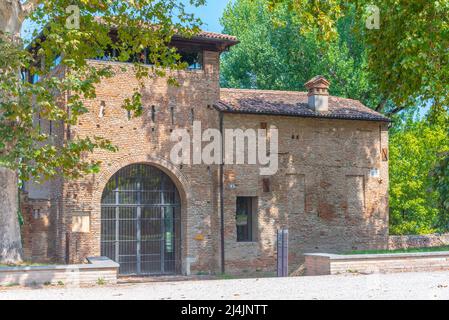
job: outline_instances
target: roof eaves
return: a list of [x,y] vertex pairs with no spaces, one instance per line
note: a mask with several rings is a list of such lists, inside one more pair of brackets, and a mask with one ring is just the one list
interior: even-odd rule
[[[373,122],[385,122],[389,123],[393,121],[387,117],[381,116],[366,117],[362,116],[348,116],[332,114],[315,114],[317,113],[309,114],[300,114],[292,112],[288,112],[284,111],[282,112],[278,112],[258,110],[233,110],[233,108],[227,104],[221,101],[213,105],[215,109],[222,113],[239,114],[265,115],[280,116],[284,116],[306,118],[324,119],[345,120],[372,121]],[[223,107],[219,107],[220,103]]]

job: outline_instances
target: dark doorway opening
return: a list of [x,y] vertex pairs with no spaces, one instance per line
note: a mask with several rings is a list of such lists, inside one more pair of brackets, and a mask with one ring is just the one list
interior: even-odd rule
[[120,275],[156,275],[177,274],[181,272],[181,222],[180,215],[181,209],[179,193],[175,185],[168,175],[156,167],[143,164],[134,164],[121,169],[112,177],[106,186],[102,196],[101,209],[101,254],[110,258],[120,264]]

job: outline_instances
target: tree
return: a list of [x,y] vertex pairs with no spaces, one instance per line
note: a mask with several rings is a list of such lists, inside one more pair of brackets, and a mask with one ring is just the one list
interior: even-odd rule
[[[433,116],[435,112],[431,111],[426,117],[416,119],[416,112],[409,111],[400,117],[403,119],[396,119],[396,126],[391,130],[390,147],[390,233],[395,234],[425,234],[435,232],[444,232],[448,230],[447,219],[448,213],[447,209],[442,208],[440,199],[447,197],[447,186],[445,182],[444,175],[430,174],[439,161],[441,154],[449,151],[449,141],[448,137],[449,127],[449,112],[440,109],[438,116]],[[444,167],[441,160],[441,171]]]
[[[437,160],[430,174],[433,191],[438,193],[438,207],[440,211],[438,219],[438,225],[441,231],[445,232],[449,231],[449,146],[448,147],[440,151],[437,155]],[[444,109],[440,109],[433,112],[432,117],[432,123],[440,123],[446,130],[446,143],[449,145],[449,107],[445,113]]]
[[322,40],[315,33],[299,34],[302,25],[288,5],[279,5],[275,11],[270,10],[265,4],[266,0],[239,0],[229,4],[225,11],[221,20],[225,33],[233,34],[238,37],[240,44],[222,57],[221,76],[222,86],[228,87],[289,90],[303,90],[303,84],[318,74],[323,75],[331,81],[331,94],[360,100],[367,105],[374,108],[381,102],[376,89],[369,80],[370,76],[367,67],[366,50],[364,45],[352,32],[354,17],[349,15],[338,22],[337,30],[339,38],[330,40]]
[[440,211],[438,223],[440,229],[445,232],[449,231],[449,151],[441,153],[439,158],[434,168],[431,173],[432,181],[433,191],[438,192],[439,196],[438,200],[438,204]]
[[[449,0],[429,1],[389,0],[373,3],[369,0],[350,1],[346,0],[265,0],[269,7],[275,12],[279,6],[287,5],[295,13],[302,26],[301,30],[303,34],[314,33],[323,39],[333,39],[338,37],[338,22],[355,11],[358,21],[366,24],[367,28],[353,28],[367,46],[368,66],[372,80],[379,92],[381,101],[376,108],[377,111],[384,111],[389,114],[394,114],[404,109],[413,107],[420,101],[431,103],[432,107],[449,106],[449,56],[446,51],[449,46],[449,14]],[[387,102],[391,100],[393,105],[388,108]]]
[[[148,50],[153,67],[145,67],[136,63],[131,66],[141,81],[148,77],[163,76],[167,68],[178,69],[186,67],[180,60],[180,55],[168,45],[173,35],[178,34],[188,37],[197,32],[200,21],[186,11],[185,6],[181,0],[136,0],[130,1],[108,0],[30,0],[24,3],[17,0],[0,1],[0,199],[0,262],[16,262],[21,260],[21,245],[17,214],[18,181],[34,180],[39,181],[58,175],[70,178],[98,171],[100,162],[86,162],[83,155],[96,149],[117,150],[110,142],[100,137],[73,138],[62,144],[55,144],[47,133],[43,133],[33,119],[37,115],[42,121],[51,121],[56,126],[66,126],[77,122],[78,117],[88,111],[82,100],[95,97],[95,85],[105,78],[113,75],[108,67],[91,67],[85,59],[106,55],[111,48],[119,52],[118,61],[127,61],[144,50]],[[25,50],[20,40],[20,30],[25,19],[31,19],[42,31],[34,34],[36,41]],[[123,107],[135,116],[140,115],[141,109],[139,87],[123,102]],[[53,72],[58,58],[65,69],[65,77],[59,77]],[[191,4],[198,6],[204,4],[204,0],[190,0]],[[25,80],[29,76],[38,77],[39,81],[31,83]],[[61,108],[61,99],[66,99],[66,108]],[[117,30],[112,39],[111,29]],[[176,81],[169,77],[170,84]]]

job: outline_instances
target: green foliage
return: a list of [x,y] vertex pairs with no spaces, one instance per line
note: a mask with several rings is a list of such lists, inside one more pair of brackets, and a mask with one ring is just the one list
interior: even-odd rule
[[231,280],[236,279],[236,276],[224,273],[222,273],[217,275],[217,278],[221,280]]
[[440,246],[438,247],[433,247],[411,248],[402,249],[390,250],[360,250],[352,251],[344,253],[349,255],[356,254],[385,254],[406,253],[412,253],[433,252],[444,252],[449,251],[449,246]]
[[[79,117],[90,111],[83,101],[95,97],[95,85],[114,74],[107,65],[93,67],[87,63],[87,59],[105,55],[107,50],[114,49],[121,54],[116,60],[123,62],[148,47],[152,67],[135,64],[122,65],[134,71],[140,82],[128,98],[124,99],[122,107],[138,117],[142,112],[141,95],[142,82],[149,77],[165,76],[167,69],[181,69],[186,66],[179,61],[180,57],[176,50],[168,45],[173,35],[178,34],[190,37],[198,31],[199,20],[187,11],[182,0],[136,0],[130,1],[108,0],[40,0],[38,6],[28,18],[43,31],[34,34],[36,40],[25,49],[20,43],[12,42],[8,35],[0,34],[0,164],[17,170],[21,181],[33,179],[39,181],[58,175],[74,178],[84,174],[98,172],[100,161],[86,161],[86,154],[101,149],[113,152],[117,149],[109,140],[95,136],[72,137],[63,143],[62,134],[70,131],[70,125],[77,124]],[[68,28],[66,21],[71,21],[73,12],[66,9],[74,4],[80,8],[80,20],[79,29]],[[18,70],[27,70],[39,76],[39,81],[33,84],[19,80]],[[40,124],[51,122],[54,128],[53,135],[41,128]],[[204,0],[190,0],[191,5],[204,5]],[[51,62],[61,56],[61,65],[56,67]],[[114,27],[119,31],[111,41],[110,32]],[[174,79],[168,78],[169,83],[173,83]]]
[[438,119],[429,120],[432,114],[424,119],[418,120],[413,118],[413,113],[407,115],[404,119],[398,119],[398,125],[391,131],[390,144],[390,230],[391,234],[423,234],[448,230],[447,225],[442,227],[441,218],[446,215],[438,205],[440,197],[445,195],[442,189],[432,188],[433,184],[430,173],[437,162],[441,153],[449,151],[449,117],[447,112],[442,112]]
[[[449,152],[443,152],[440,156],[438,161],[433,170],[431,174],[432,180],[433,190],[439,194],[439,198],[438,203],[440,211],[439,220],[439,225],[441,229],[445,231],[449,230]],[[448,140],[449,138],[449,131],[448,133]]]
[[295,12],[297,18],[302,24],[302,33],[314,33],[324,40],[335,38],[337,34],[338,22],[342,17],[351,16],[355,9],[356,25],[365,24],[366,20],[371,15],[367,11],[368,6],[375,4],[379,10],[380,22],[379,29],[353,28],[366,44],[368,56],[368,67],[371,72],[373,82],[378,89],[383,102],[390,100],[394,102],[395,108],[385,108],[385,103],[380,103],[377,109],[395,113],[403,109],[414,106],[418,100],[425,101],[431,101],[435,106],[442,105],[449,106],[449,56],[447,50],[449,46],[449,0],[427,1],[407,1],[387,0],[374,3],[370,0],[363,0],[351,1],[347,0],[331,1],[320,0],[316,1],[298,0],[265,0],[272,10],[285,5]]
[[298,34],[303,26],[288,5],[280,5],[273,11],[264,6],[265,0],[238,0],[228,5],[221,20],[224,27],[224,32],[237,36],[240,41],[239,45],[231,48],[230,52],[225,54],[222,59],[221,78],[222,86],[227,87],[290,90],[304,90],[303,84],[318,74],[323,75],[331,81],[331,94],[360,100],[369,106],[374,107],[380,103],[379,96],[369,80],[370,76],[367,68],[366,51],[364,46],[352,31],[354,17],[348,16],[338,22],[337,31],[339,35],[338,39],[322,41],[315,33]]
[[3,287],[7,287],[5,288],[20,286],[20,284],[19,283],[9,282],[7,283],[6,283],[0,286]]
[[301,29],[302,34],[313,33],[319,31],[321,34],[320,38],[323,40],[328,41],[337,36],[336,24],[338,19],[342,16],[342,9],[340,3],[342,1],[334,0],[317,1],[303,0],[267,0],[269,10],[275,10],[280,5],[287,5],[288,10],[296,13],[297,19],[303,23],[303,27]]

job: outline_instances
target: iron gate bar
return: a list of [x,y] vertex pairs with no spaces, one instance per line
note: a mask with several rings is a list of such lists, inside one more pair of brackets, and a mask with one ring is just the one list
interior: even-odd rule
[[[136,229],[136,238],[137,244],[136,242],[137,260],[137,274],[141,274],[141,223],[141,208],[139,205],[137,208],[136,216],[137,214]],[[141,205],[141,193],[137,191],[137,203]],[[140,183],[138,181],[137,185],[137,189],[141,189]]]
[[[119,252],[120,248],[119,243],[119,238],[120,236],[119,231],[120,223],[119,225],[120,219],[120,211],[119,207],[116,207],[116,237],[115,239],[116,243],[115,248],[116,246],[115,252],[116,257],[115,261],[118,262],[119,262]],[[116,203],[119,203],[119,195],[117,191],[116,196]]]
[[[179,272],[181,240],[177,234],[180,223],[180,201],[179,194],[172,180],[159,169],[148,165],[139,164],[126,167],[118,171],[108,183],[103,193],[102,202],[102,219],[101,246],[102,254],[116,261],[121,264],[120,274],[170,274]],[[159,242],[158,254],[154,250],[155,242]],[[112,236],[111,231],[112,221],[115,229]],[[114,218],[110,215],[115,210]],[[159,262],[159,267],[156,267],[155,262]],[[145,236],[142,234],[145,228]]]
[[162,238],[160,242],[161,257],[160,261],[161,267],[161,272],[164,273],[165,271],[164,253],[165,247],[165,208],[162,208],[161,213],[161,228],[162,232],[161,236]]

